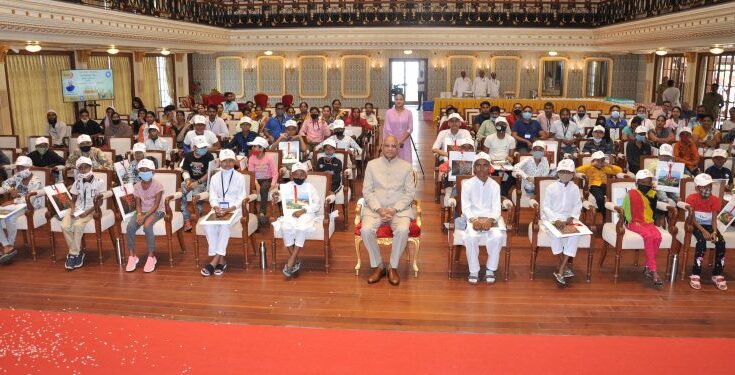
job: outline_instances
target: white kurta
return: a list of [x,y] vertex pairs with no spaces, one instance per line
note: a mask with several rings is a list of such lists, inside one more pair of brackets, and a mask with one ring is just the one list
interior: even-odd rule
[[490,177],[484,182],[475,176],[462,182],[461,200],[463,216],[468,220],[467,228],[464,230],[463,237],[470,273],[476,275],[480,272],[479,255],[479,244],[485,245],[488,253],[488,259],[486,265],[487,270],[495,272],[498,266],[501,247],[505,241],[506,231],[495,229],[479,232],[473,229],[472,223],[468,223],[471,219],[484,217],[494,219],[500,223],[501,219],[501,201],[500,186]]
[[498,79],[494,79],[490,78],[490,82],[488,88],[488,97],[493,98],[498,98],[500,95],[500,82]]
[[[243,175],[233,169],[228,170],[223,170],[215,174],[210,178],[209,187],[209,202],[211,207],[221,207],[225,205],[229,208],[236,207],[234,225],[239,222],[242,212],[241,205],[247,194],[247,189]],[[209,247],[208,252],[208,256],[221,255],[226,255],[227,246],[231,233],[232,225],[206,225],[205,232]],[[243,236],[247,236],[247,228],[243,228]]]
[[479,98],[488,97],[488,94],[490,86],[490,79],[487,77],[479,77],[479,76],[474,79],[473,84],[472,90],[474,93],[474,97]]
[[281,185],[282,189],[292,190],[296,188],[298,192],[306,191],[308,195],[308,204],[301,207],[307,211],[298,218],[291,216],[281,216],[273,226],[276,231],[280,230],[286,247],[294,246],[303,247],[307,235],[315,229],[314,225],[320,223],[323,218],[323,214],[321,214],[321,200],[317,191],[311,183],[305,181],[302,185],[298,185],[292,181]]
[[454,81],[453,92],[453,97],[462,97],[464,92],[472,92],[472,80],[467,77],[463,78],[459,77]]
[[[543,199],[541,203],[541,219],[547,221],[553,222],[558,220],[565,221],[570,217],[577,219],[581,216],[582,202],[581,193],[579,187],[572,182],[565,184],[558,181],[549,185],[543,193]],[[551,245],[552,253],[556,255],[563,253],[572,257],[576,256],[578,242],[581,236],[574,236],[561,239],[549,234]]]
[[[472,137],[468,130],[464,129],[458,129],[457,133],[453,134],[449,128],[444,130],[440,131],[433,145],[432,144],[432,149],[438,149],[446,152],[449,146],[455,147],[459,147],[459,142],[464,139],[472,139]],[[442,156],[440,158],[442,161],[446,159],[446,157]]]

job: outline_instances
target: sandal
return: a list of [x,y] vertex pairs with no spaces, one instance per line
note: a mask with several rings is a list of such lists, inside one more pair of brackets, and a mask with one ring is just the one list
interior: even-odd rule
[[2,254],[0,257],[0,264],[5,264],[9,263],[17,254],[19,252],[15,249],[14,248],[11,252]]
[[300,269],[301,265],[301,261],[299,260],[298,262],[297,260],[291,269],[291,273],[293,274],[296,274]]
[[700,290],[701,289],[700,276],[698,275],[690,275],[690,281],[689,283],[690,287],[696,290]]
[[485,279],[486,283],[491,284],[495,282],[496,280],[495,276],[494,271],[487,270],[486,272]]
[[219,276],[221,276],[224,272],[227,267],[227,264],[218,264],[218,265],[214,267],[214,275]]
[[292,269],[289,268],[287,264],[285,264],[283,269],[282,272],[286,279],[288,280],[292,278],[293,276],[293,274]]
[[712,276],[712,280],[717,288],[720,290],[724,291],[728,289],[727,284],[724,277],[720,275],[716,276]]
[[208,263],[202,268],[200,272],[202,276],[207,277],[211,276],[214,272],[215,271],[214,266]]
[[644,276],[649,279],[653,279],[653,272],[648,269],[647,267],[644,267],[643,272]]
[[479,280],[479,276],[477,275],[469,275],[468,278],[468,282],[473,285],[475,285],[477,284]]
[[560,288],[562,288],[566,286],[566,280],[563,274],[561,274],[554,272],[553,275],[557,284]]

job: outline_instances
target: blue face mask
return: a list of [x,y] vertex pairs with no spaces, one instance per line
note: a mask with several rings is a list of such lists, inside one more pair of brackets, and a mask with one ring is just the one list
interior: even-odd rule
[[152,171],[147,171],[143,172],[139,172],[138,175],[143,181],[149,181],[152,179],[154,172]]
[[534,158],[536,159],[540,159],[544,156],[544,152],[542,151],[532,151],[531,153]]
[[620,116],[620,112],[618,111],[613,111],[611,114],[612,117],[615,118],[619,118]]
[[197,149],[196,152],[199,156],[203,156],[206,155],[206,154],[208,150],[205,148],[200,148],[202,149]]
[[640,113],[642,114],[637,114],[637,118],[638,117],[641,119],[646,119],[647,115],[646,117],[646,114],[644,114]]
[[636,135],[636,141],[641,142],[645,142],[647,138],[646,137],[645,135]]
[[532,113],[530,112],[523,112],[523,114],[522,115],[525,120],[530,120],[532,117]]

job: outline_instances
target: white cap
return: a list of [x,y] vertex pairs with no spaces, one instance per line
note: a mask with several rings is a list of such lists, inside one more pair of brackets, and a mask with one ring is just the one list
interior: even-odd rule
[[457,113],[455,112],[448,116],[447,121],[454,119],[456,119],[460,121],[463,121],[462,117]]
[[48,109],[47,112],[47,114],[50,113],[58,114],[57,113],[54,109]]
[[48,144],[50,143],[48,138],[44,137],[37,137],[35,143],[36,145],[41,144]]
[[557,167],[557,171],[562,171],[575,172],[575,169],[576,170],[574,161],[570,159],[563,159],[558,163]]
[[133,145],[132,150],[134,152],[144,152],[144,154],[147,150],[146,144],[138,142]]
[[210,145],[204,136],[195,136],[193,140],[193,145],[197,148],[211,147],[210,146]]
[[667,156],[672,157],[673,155],[673,147],[669,144],[662,144],[659,149],[659,155]]
[[331,124],[330,125],[330,126],[332,129],[343,128],[345,127],[344,121],[342,120],[337,119]]
[[479,160],[485,160],[491,163],[492,161],[490,157],[487,153],[483,152],[479,152],[481,153],[477,153],[473,162],[473,163],[478,161]]
[[692,129],[689,127],[685,127],[681,129],[680,133],[682,133],[686,132],[690,134],[692,134]]
[[592,160],[605,159],[606,155],[601,151],[595,151],[591,156],[591,158]]
[[259,146],[265,149],[266,148],[268,148],[268,142],[265,138],[261,137],[256,137],[252,142],[248,142],[248,145],[253,146]]
[[206,124],[207,120],[205,116],[199,115],[194,115],[191,120],[192,124]]
[[644,168],[645,169],[641,169],[635,174],[636,181],[648,178],[652,178],[653,177],[650,171],[649,170]]
[[30,167],[34,166],[33,165],[32,161],[29,157],[21,155],[17,157],[15,164],[19,166]]
[[76,161],[75,166],[77,169],[80,165],[85,164],[92,166],[93,164],[90,158],[85,157],[81,157]]
[[322,148],[328,146],[330,146],[336,149],[336,143],[334,139],[329,138],[322,142]]
[[499,125],[497,124],[502,123],[508,126],[508,123],[506,118],[502,116],[499,116],[495,121],[495,125]]
[[636,134],[643,133],[647,133],[647,129],[646,127],[641,125],[635,128],[635,132]]
[[596,131],[600,131],[604,132],[605,130],[605,128],[604,127],[600,125],[596,125],[595,127],[594,125],[593,132]]
[[222,149],[219,154],[219,160],[222,161],[230,159],[233,160],[237,161],[234,151],[233,151],[229,149]]
[[139,169],[145,168],[153,170],[155,169],[155,165],[152,160],[144,158],[137,163],[136,169],[141,170]]
[[291,168],[291,173],[301,170],[305,172],[308,172],[308,169],[306,164],[305,163],[297,162],[298,163],[294,163]]
[[251,124],[252,119],[246,115],[239,120],[239,124],[237,125],[243,125],[241,124],[247,123],[248,125],[252,125]]
[[695,185],[698,186],[706,186],[712,184],[712,178],[709,174],[703,173],[701,173],[694,178]]
[[78,136],[77,141],[78,145],[79,144],[86,142],[90,142],[91,143],[92,141],[90,136],[85,134],[81,134],[83,135]]
[[541,141],[536,141],[532,143],[532,148],[539,147],[544,148],[542,149],[546,150],[546,146],[547,146],[545,142]]
[[296,121],[292,120],[289,120],[285,122],[284,126],[285,128],[292,127],[298,127],[298,123]]
[[458,144],[460,145],[458,146],[471,145],[474,147],[474,140],[470,138],[464,138],[460,140],[459,140]]
[[160,131],[160,129],[158,125],[154,123],[154,124],[149,125],[146,129],[148,131],[152,130],[150,129],[155,129],[159,131]]
[[715,149],[712,155],[713,159],[714,157],[718,157],[727,158],[728,156],[727,151],[722,149]]

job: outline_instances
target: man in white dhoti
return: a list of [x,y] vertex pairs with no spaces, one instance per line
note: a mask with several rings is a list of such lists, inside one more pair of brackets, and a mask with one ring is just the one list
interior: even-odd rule
[[[575,163],[570,159],[564,159],[557,165],[557,174],[559,181],[548,186],[544,192],[544,196],[541,205],[541,219],[553,223],[555,227],[561,231],[568,225],[573,225],[574,221],[579,219],[582,207],[582,202],[580,190],[576,184],[572,182],[575,172]],[[551,249],[553,254],[559,256],[559,267],[558,272],[554,272],[554,277],[560,286],[566,286],[566,279],[574,276],[569,264],[570,258],[576,257],[578,242],[581,236],[574,236],[563,238],[557,238],[550,234]]]
[[[306,182],[307,172],[307,165],[299,162],[292,165],[291,170],[291,180],[287,183],[281,185],[281,191],[293,192],[294,203],[302,208],[288,214],[284,211],[284,216],[278,219],[276,226],[281,231],[285,247],[292,247],[289,258],[282,271],[285,277],[289,279],[300,270],[301,263],[298,257],[299,253],[304,246],[306,236],[315,229],[315,224],[323,220],[323,216],[317,216],[320,212],[322,202],[316,189],[311,183]],[[289,199],[291,198],[282,196],[278,193],[281,199]]]
[[[242,214],[242,203],[247,194],[244,176],[234,169],[236,158],[234,151],[224,148],[219,155],[221,170],[211,177],[209,183],[209,202],[215,215],[219,218],[226,219],[230,215],[234,215],[230,219],[231,224],[206,225],[205,230],[208,246],[208,255],[213,258],[201,270],[202,276],[222,275],[227,267],[225,258],[228,242],[231,235],[231,227],[237,223]],[[247,233],[247,228],[243,228],[243,233]]]
[[480,266],[479,259],[479,245],[485,245],[488,255],[486,266],[485,281],[489,283],[494,283],[499,260],[500,251],[505,241],[506,234],[504,230],[501,215],[501,200],[500,187],[489,175],[491,160],[488,154],[481,152],[475,156],[474,167],[474,177],[462,181],[461,196],[462,213],[468,225],[464,230],[463,237],[469,269],[468,281],[472,284],[477,284],[479,277]]

